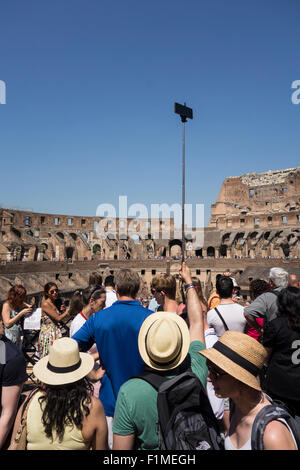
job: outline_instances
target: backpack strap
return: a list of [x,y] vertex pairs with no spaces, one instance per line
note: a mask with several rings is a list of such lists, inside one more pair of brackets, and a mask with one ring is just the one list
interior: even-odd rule
[[5,343],[1,338],[0,340],[0,363],[1,365],[5,365],[6,363],[6,350]]
[[291,430],[294,438],[297,444],[299,451],[300,441],[300,435],[299,430],[296,425],[294,420],[288,411],[274,404],[268,405],[261,409],[256,416],[252,427],[251,438],[251,450],[264,450],[263,439],[265,429],[268,424],[272,421],[280,419],[284,419],[287,423]]
[[141,379],[147,382],[154,388],[158,391],[159,388],[161,384],[170,379],[168,379],[168,378],[159,374],[157,374],[153,372],[144,372],[143,374],[136,376],[131,377],[131,379],[136,378]]
[[222,322],[224,326],[226,332],[227,331],[229,330],[229,329],[224,319],[221,314],[217,308],[216,306],[214,309]]
[[1,338],[0,341],[0,385],[2,381],[2,375],[4,367],[6,363],[6,350],[5,343]]
[[279,296],[280,292],[272,290],[270,291],[269,292],[273,294],[277,297]]

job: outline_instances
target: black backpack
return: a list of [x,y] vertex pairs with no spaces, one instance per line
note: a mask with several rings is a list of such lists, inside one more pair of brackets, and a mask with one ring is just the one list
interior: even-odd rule
[[251,446],[252,450],[264,450],[263,441],[263,437],[266,426],[273,420],[283,419],[286,421],[292,432],[299,451],[300,449],[300,417],[293,415],[286,409],[275,401],[273,403],[262,408],[256,416],[252,427],[251,438]]
[[159,438],[159,448],[162,450],[223,450],[223,439],[220,434],[219,429],[219,425],[211,407],[206,391],[201,382],[190,368],[187,371],[173,378],[168,378],[152,372],[147,372],[137,377],[146,381],[158,391],[157,403],[158,415],[158,426],[157,431]]

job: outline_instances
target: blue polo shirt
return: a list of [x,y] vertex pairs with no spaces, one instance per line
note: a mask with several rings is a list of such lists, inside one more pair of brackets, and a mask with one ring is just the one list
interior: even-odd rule
[[100,311],[91,316],[73,337],[78,343],[81,351],[87,351],[95,342],[97,346],[103,367],[106,371],[101,383],[99,398],[103,404],[106,416],[113,416],[117,397],[121,385],[134,375],[140,374],[144,368],[144,364],[138,350],[138,336],[140,328],[144,320],[153,312],[141,306],[139,302],[133,300],[131,301],[117,301],[110,307]]

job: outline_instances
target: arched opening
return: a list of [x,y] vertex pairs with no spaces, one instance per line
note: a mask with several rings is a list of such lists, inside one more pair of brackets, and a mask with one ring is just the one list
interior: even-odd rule
[[39,251],[37,247],[35,250],[34,257],[34,261],[38,261],[38,259]]
[[223,244],[220,246],[219,253],[221,257],[227,257],[227,245]]
[[64,237],[63,233],[59,232],[57,232],[57,236],[61,238],[62,239],[64,239]]
[[230,233],[227,233],[223,235],[222,240],[222,244],[227,241],[229,241],[230,237]]
[[235,237],[235,241],[237,241],[243,238],[244,236],[244,232],[239,232]]
[[18,230],[13,227],[11,229],[14,234],[19,238],[21,238],[21,234]]
[[282,250],[285,257],[286,258],[288,258],[290,255],[290,247],[288,243],[284,243],[280,245]]
[[181,257],[182,253],[182,241],[177,239],[173,239],[175,240],[171,240],[169,243],[170,256],[174,259],[178,259]]
[[203,253],[202,248],[200,249],[195,250],[195,256],[198,257],[202,258],[203,257]]
[[66,250],[66,255],[67,259],[71,259],[73,258],[74,250],[72,247],[67,247]]
[[42,242],[41,247],[40,249],[42,253],[45,253],[47,251],[48,247],[49,246],[45,243],[43,243]]
[[75,241],[77,240],[77,235],[74,233],[70,233],[71,238]]
[[207,248],[207,257],[215,257],[215,248],[210,246],[210,247]]
[[95,244],[93,247],[93,254],[97,255],[95,254],[98,254],[99,255],[101,251],[101,248],[99,244]]

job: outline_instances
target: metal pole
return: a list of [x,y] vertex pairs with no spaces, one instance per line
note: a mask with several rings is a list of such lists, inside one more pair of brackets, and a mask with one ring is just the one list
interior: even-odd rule
[[184,262],[185,254],[185,244],[184,229],[185,209],[185,122],[183,119],[183,126],[182,147],[182,262]]

